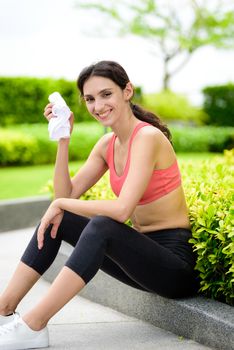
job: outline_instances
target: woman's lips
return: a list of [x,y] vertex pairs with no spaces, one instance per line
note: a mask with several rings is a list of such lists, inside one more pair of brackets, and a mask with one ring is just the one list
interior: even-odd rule
[[103,119],[107,119],[105,118],[109,117],[110,114],[112,110],[108,110],[107,112],[101,114],[97,114],[98,118]]

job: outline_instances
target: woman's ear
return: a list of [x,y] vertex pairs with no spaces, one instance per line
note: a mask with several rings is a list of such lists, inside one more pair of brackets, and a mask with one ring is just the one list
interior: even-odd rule
[[124,96],[126,100],[127,101],[128,101],[132,98],[134,93],[134,89],[132,83],[130,82],[129,81],[126,85],[126,86],[124,90]]

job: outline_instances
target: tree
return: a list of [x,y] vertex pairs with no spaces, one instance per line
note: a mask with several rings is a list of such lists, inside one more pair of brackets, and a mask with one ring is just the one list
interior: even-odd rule
[[[97,11],[111,20],[113,32],[119,35],[134,35],[142,38],[148,41],[151,45],[153,49],[153,53],[162,59],[164,69],[163,78],[163,88],[168,90],[171,78],[182,69],[194,53],[200,48],[206,46],[212,46],[218,48],[226,49],[234,47],[234,2],[231,0],[176,0],[114,0],[94,1],[76,0],[77,7],[84,10]],[[103,30],[97,32],[103,34]],[[107,30],[110,31],[110,25]]]

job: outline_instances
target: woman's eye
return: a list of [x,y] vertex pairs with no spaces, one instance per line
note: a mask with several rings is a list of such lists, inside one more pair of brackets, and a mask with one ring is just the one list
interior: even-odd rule
[[106,97],[110,96],[112,93],[111,92],[107,92],[103,95]]
[[85,102],[87,102],[88,103],[93,101],[95,99],[88,97],[86,99],[85,97]]

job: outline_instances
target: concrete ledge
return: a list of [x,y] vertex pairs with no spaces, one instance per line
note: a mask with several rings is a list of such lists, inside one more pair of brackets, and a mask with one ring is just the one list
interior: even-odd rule
[[10,200],[0,200],[0,232],[5,232],[11,230],[19,229],[29,227],[36,225],[39,221],[41,217],[48,207],[50,203],[50,200],[48,196],[42,196],[38,197],[32,197],[20,199]]
[[[208,299],[199,297],[176,300],[168,299],[132,288],[112,278],[100,270],[95,277],[84,289],[80,295],[91,300],[110,307],[128,315],[150,322],[154,325],[170,331],[174,333],[196,341],[208,346],[221,350],[234,350],[234,310],[231,306]],[[49,197],[35,197],[13,200],[0,201],[0,232],[28,227],[31,227],[37,224],[50,203]],[[64,265],[73,248],[64,242],[54,263],[44,276],[47,281],[52,281]]]
[[[79,295],[96,302],[110,307],[128,315],[148,322],[186,338],[192,339],[205,345],[221,350],[234,350],[234,310],[231,306],[212,300],[200,297],[172,300],[131,288],[109,276],[100,270],[97,274],[83,290]],[[44,276],[46,280],[51,282],[56,276],[63,266],[68,257],[71,253],[73,248],[64,242],[54,263]]]

